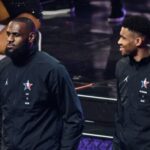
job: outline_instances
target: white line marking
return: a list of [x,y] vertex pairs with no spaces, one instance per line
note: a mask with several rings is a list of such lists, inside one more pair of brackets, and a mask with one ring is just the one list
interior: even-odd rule
[[78,94],[79,97],[90,98],[97,99],[106,100],[113,101],[117,101],[117,99],[115,98],[113,98],[101,97],[89,95],[86,95]]

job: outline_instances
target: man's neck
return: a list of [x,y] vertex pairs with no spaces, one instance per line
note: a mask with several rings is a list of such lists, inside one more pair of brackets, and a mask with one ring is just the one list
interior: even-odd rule
[[146,50],[146,48],[142,49],[143,48],[139,49],[136,56],[134,56],[134,60],[137,62],[140,62],[141,60],[150,56],[150,49],[147,48]]

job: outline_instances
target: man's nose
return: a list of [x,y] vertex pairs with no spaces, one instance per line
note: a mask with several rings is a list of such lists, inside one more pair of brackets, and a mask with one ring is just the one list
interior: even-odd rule
[[10,42],[14,41],[14,36],[11,34],[9,35],[7,40]]
[[119,39],[117,43],[118,43],[119,46],[121,43],[121,39]]

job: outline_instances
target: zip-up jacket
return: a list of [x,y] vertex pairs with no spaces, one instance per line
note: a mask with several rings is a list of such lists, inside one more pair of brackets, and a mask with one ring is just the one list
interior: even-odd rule
[[126,57],[124,58],[123,58],[117,63],[116,70],[118,98],[118,105],[116,117],[116,127],[114,139],[114,150],[150,150],[150,57],[142,59],[140,62],[135,62],[132,58]]
[[10,59],[6,57],[1,63],[0,78],[0,92],[1,114],[1,150],[75,150],[78,144],[81,134],[83,126],[83,116],[81,107],[80,102],[75,91],[71,80],[64,66],[57,60],[51,56],[43,52],[37,52],[31,56],[25,64],[21,65],[15,65]]

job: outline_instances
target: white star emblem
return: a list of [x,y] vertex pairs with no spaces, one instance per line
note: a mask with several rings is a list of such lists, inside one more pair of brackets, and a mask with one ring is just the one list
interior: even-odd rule
[[32,88],[33,84],[29,82],[29,80],[25,83],[23,83],[24,87],[25,85],[24,90],[30,90],[31,92],[31,86]]
[[145,78],[142,82],[141,80],[142,86],[141,84],[141,88],[146,88],[147,90],[147,87],[150,82],[146,80],[148,79]]

